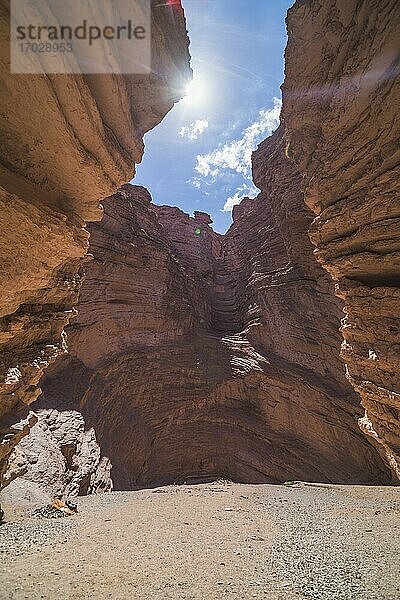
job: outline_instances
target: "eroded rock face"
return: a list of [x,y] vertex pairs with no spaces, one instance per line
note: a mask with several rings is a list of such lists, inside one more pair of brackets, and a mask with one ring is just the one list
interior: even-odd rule
[[286,129],[287,151],[302,173],[305,201],[316,216],[310,228],[310,237],[316,248],[316,257],[335,280],[337,295],[344,300],[346,318],[342,327],[343,342],[341,355],[346,363],[349,380],[362,399],[365,415],[360,421],[361,428],[378,442],[396,474],[400,478],[400,354],[400,288],[399,127],[399,72],[398,49],[400,6],[395,0],[385,2],[334,0],[327,3],[313,2],[297,2],[287,15],[289,39],[286,54],[286,78],[283,87],[283,117]]
[[2,110],[0,132],[2,142],[0,150],[0,289],[0,432],[2,439],[0,450],[0,474],[4,471],[6,459],[21,436],[21,429],[12,426],[19,420],[28,418],[30,404],[40,393],[38,383],[44,369],[66,348],[62,338],[63,328],[73,315],[82,275],[81,269],[87,252],[88,234],[84,228],[86,222],[101,219],[100,199],[113,192],[134,175],[134,164],[141,161],[143,150],[143,134],[157,124],[183,94],[184,86],[190,76],[187,33],[180,3],[169,4],[152,1],[152,75],[11,75],[9,67],[9,2],[0,1],[0,84]]
[[9,502],[12,500],[21,504],[25,501],[31,504],[46,504],[57,495],[68,497],[109,491],[113,489],[110,475],[111,463],[107,458],[101,456],[100,449],[93,429],[85,430],[85,424],[82,415],[76,411],[38,410],[38,422],[14,449],[10,457],[7,475],[12,481],[6,481],[7,489],[5,500]]
[[234,213],[235,222],[224,237],[212,231],[209,216],[199,212],[192,218],[176,208],[152,206],[148,192],[140,186],[123,186],[118,194],[103,200],[104,220],[91,226],[90,251],[93,255],[81,293],[78,316],[66,330],[71,354],[59,359],[47,370],[38,407],[80,410],[88,426],[94,428],[102,451],[113,462],[112,476],[116,489],[225,477],[244,482],[272,482],[296,479],[319,481],[388,483],[391,473],[356,424],[361,413],[357,397],[346,380],[338,357],[340,304],[332,292],[330,278],[312,257],[312,247],[306,233],[311,220],[299,190],[300,179],[293,164],[285,158],[281,131],[264,143],[254,157],[255,179],[262,191],[255,200],[244,200]]

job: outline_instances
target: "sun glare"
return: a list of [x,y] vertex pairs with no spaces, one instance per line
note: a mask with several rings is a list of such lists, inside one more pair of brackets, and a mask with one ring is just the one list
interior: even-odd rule
[[184,100],[187,104],[194,105],[200,105],[205,103],[207,99],[207,87],[204,80],[195,77],[186,87]]

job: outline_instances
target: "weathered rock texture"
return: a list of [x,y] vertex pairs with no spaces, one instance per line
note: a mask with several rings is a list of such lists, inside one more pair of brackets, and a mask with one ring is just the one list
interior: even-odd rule
[[57,495],[75,496],[109,491],[113,488],[110,475],[111,463],[106,457],[101,457],[100,449],[93,429],[85,431],[85,424],[82,415],[75,411],[38,410],[38,422],[14,449],[10,457],[7,475],[12,481],[6,481],[7,488],[6,497],[15,501],[44,504]]
[[399,68],[400,4],[397,0],[377,1],[333,0],[323,3],[312,0],[308,2],[299,1],[289,10],[287,22],[289,38],[286,54],[286,78],[283,87],[283,116],[289,153],[302,173],[306,202],[316,216],[310,228],[310,237],[316,248],[316,257],[335,280],[337,295],[344,300],[346,317],[342,329],[344,340],[341,354],[347,365],[348,379],[361,397],[366,416],[359,421],[363,430],[377,440],[395,472],[400,478],[400,213],[399,190]]
[[294,479],[367,483],[390,482],[390,472],[358,428],[357,417],[361,415],[357,397],[346,380],[340,360],[339,303],[332,292],[330,278],[312,257],[312,247],[306,233],[311,220],[299,190],[300,179],[293,164],[285,158],[281,131],[261,146],[254,158],[255,179],[262,191],[255,200],[244,200],[234,213],[234,224],[224,237],[212,231],[208,214],[196,213],[193,219],[177,208],[152,206],[149,193],[143,187],[124,185],[119,193],[104,200],[104,220],[91,226],[90,251],[94,256],[81,291],[78,316],[66,330],[71,354],[58,359],[47,371],[38,405],[44,409],[80,410],[88,426],[94,428],[102,451],[112,460],[112,476],[116,489],[222,477],[248,482],[273,482]]
[[0,134],[2,142],[0,150],[0,284],[2,292],[0,302],[0,433],[2,441],[0,451],[0,486],[6,460],[15,444],[30,429],[27,421],[14,427],[18,419],[26,419],[29,404],[40,394],[38,382],[45,368],[63,351],[62,330],[73,314],[81,279],[81,267],[87,251],[88,234],[84,227],[86,222],[102,218],[97,202],[133,176],[135,163],[140,162],[143,151],[143,134],[157,124],[183,94],[184,84],[190,76],[187,33],[180,2],[168,3],[152,2],[152,75],[11,75],[9,71],[9,2],[0,0],[0,61],[1,117]]

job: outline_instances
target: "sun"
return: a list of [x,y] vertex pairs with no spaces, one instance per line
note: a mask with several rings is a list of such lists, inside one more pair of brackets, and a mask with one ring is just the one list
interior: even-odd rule
[[202,79],[195,76],[188,84],[185,89],[185,93],[184,100],[186,104],[193,106],[201,105],[205,104],[208,96],[208,92],[206,82]]

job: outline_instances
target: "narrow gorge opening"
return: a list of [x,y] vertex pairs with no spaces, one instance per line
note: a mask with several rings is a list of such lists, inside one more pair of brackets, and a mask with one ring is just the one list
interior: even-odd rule
[[[53,139],[38,139],[46,150],[34,166],[29,187],[20,183],[25,167],[23,148],[33,146],[29,130],[21,131],[21,141],[12,148],[13,136],[29,103],[20,84],[10,100],[3,163],[15,155],[3,193],[6,229],[3,245],[7,265],[13,265],[13,231],[25,229],[32,236],[33,252],[19,235],[15,243],[22,260],[9,269],[2,323],[5,383],[4,405],[6,446],[3,475],[8,485],[20,474],[30,488],[81,494],[189,482],[203,482],[219,478],[248,483],[272,483],[295,480],[369,484],[392,483],[396,469],[395,359],[375,360],[386,353],[384,341],[373,344],[376,320],[362,321],[371,304],[386,322],[385,335],[393,341],[397,330],[392,317],[397,300],[394,254],[398,246],[384,226],[398,218],[392,201],[380,204],[374,194],[359,197],[359,172],[366,189],[379,189],[390,197],[394,189],[389,140],[383,153],[352,169],[353,147],[364,148],[351,123],[343,122],[339,133],[328,130],[328,107],[338,121],[344,112],[337,86],[308,66],[303,75],[297,48],[307,20],[300,2],[289,13],[288,20],[299,33],[289,32],[282,106],[280,95],[286,39],[284,16],[291,2],[257,3],[245,15],[235,6],[227,17],[226,2],[213,6],[212,18],[198,3],[188,1],[188,27],[192,40],[194,77],[189,96],[165,116],[182,95],[190,76],[186,23],[179,1],[156,6],[153,46],[158,70],[151,77],[113,78],[105,89],[103,77],[89,74],[77,79],[26,79],[33,95],[44,94],[53,112],[54,134],[71,141],[66,167]],[[347,89],[333,42],[324,42],[328,13],[319,7],[315,54],[329,63]],[[330,156],[335,154],[335,135],[344,149],[342,166],[351,184],[329,172]],[[351,234],[340,229],[346,210],[358,214]],[[356,206],[363,201],[378,215],[372,225]],[[32,128],[42,133],[44,117],[37,106],[32,115]],[[26,406],[42,392],[34,407],[40,416],[38,426]],[[80,110],[69,110],[70,81],[76,84],[74,102]],[[139,165],[135,178],[115,191],[121,181],[129,180],[133,161]],[[392,92],[376,86],[376,93],[385,103]],[[324,155],[321,131],[326,126],[329,148]],[[389,299],[389,309],[377,306],[382,294]],[[252,67],[255,47],[261,52],[257,67]],[[236,24],[241,20],[242,41],[238,45]],[[265,21],[277,35],[263,35]],[[142,163],[144,133],[150,130]],[[251,26],[254,30],[248,40],[242,32]],[[387,66],[394,51],[388,41]],[[311,65],[313,52],[303,41]],[[340,332],[344,303],[347,317]],[[322,102],[314,116],[312,102]],[[350,26],[342,14],[342,31]],[[371,226],[373,230],[365,239],[362,232]],[[55,467],[47,472],[41,460]],[[96,204],[101,195],[102,217]]]
[[284,134],[282,126],[253,153],[253,177],[261,191],[255,199],[244,199],[234,210],[234,222],[224,236],[213,231],[210,216],[197,210],[192,218],[177,207],[153,205],[149,192],[141,186],[125,184],[118,193],[103,201],[104,214],[102,222],[90,225],[90,251],[95,260],[86,266],[86,278],[81,288],[78,315],[67,328],[69,353],[49,368],[42,382],[43,393],[37,405],[50,420],[55,417],[49,410],[80,410],[88,427],[93,427],[102,452],[111,460],[114,489],[132,489],[185,482],[200,483],[222,478],[245,483],[272,483],[295,480],[373,483],[391,477],[356,423],[362,413],[358,399],[347,381],[339,358],[341,305],[335,297],[330,277],[315,260],[307,231],[313,217],[304,204],[300,177],[295,167],[286,157]]
[[4,567],[0,587],[3,598],[211,599],[229,598],[392,599],[399,597],[398,498],[395,491],[400,479],[400,364],[399,75],[400,1],[384,0],[0,0],[0,554]]

